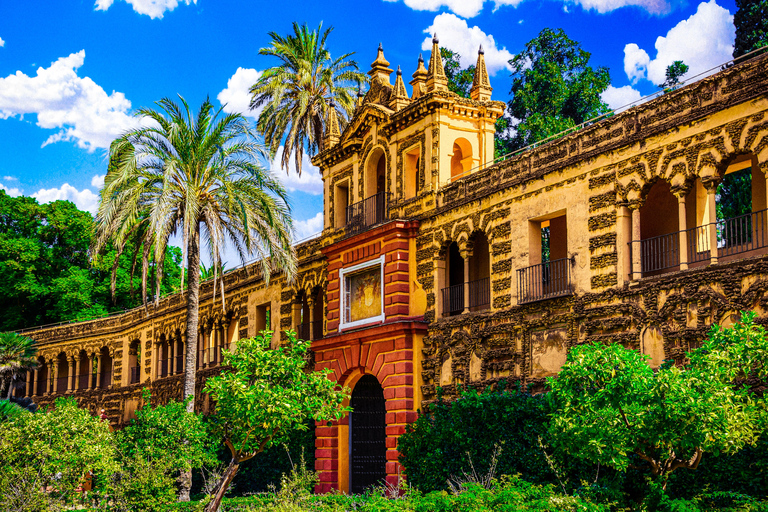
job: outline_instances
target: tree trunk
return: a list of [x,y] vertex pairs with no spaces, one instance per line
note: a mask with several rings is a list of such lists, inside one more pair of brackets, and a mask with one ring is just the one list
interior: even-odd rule
[[[196,221],[188,241],[188,283],[187,308],[186,340],[185,368],[182,399],[191,398],[187,405],[187,413],[194,413],[196,374],[196,363],[199,315],[199,294],[200,274],[199,270],[200,254],[200,223]],[[179,501],[189,501],[190,497],[191,477],[191,470],[183,472],[180,477],[181,487]]]
[[239,470],[239,463],[237,463],[235,458],[233,458],[217,485],[212,498],[206,507],[204,512],[218,512],[222,498]]

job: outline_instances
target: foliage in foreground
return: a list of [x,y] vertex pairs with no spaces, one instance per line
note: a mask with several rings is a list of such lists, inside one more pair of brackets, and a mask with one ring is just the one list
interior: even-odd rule
[[336,383],[326,377],[330,370],[307,372],[309,341],[298,340],[294,332],[287,332],[287,344],[271,349],[272,332],[263,331],[255,337],[239,340],[235,352],[225,354],[223,365],[233,368],[207,380],[204,392],[209,394],[216,406],[211,419],[212,432],[221,439],[230,452],[231,460],[214,492],[206,511],[215,512],[225,492],[239,470],[239,465],[266,449],[285,442],[292,431],[307,428],[306,422],[310,419],[321,421],[340,419],[348,409],[341,405],[349,395],[349,388],[337,389]]
[[688,353],[689,363],[684,369],[667,363],[655,372],[640,354],[616,344],[607,346],[596,343],[572,348],[559,375],[549,381],[554,408],[550,424],[550,433],[562,448],[577,457],[624,471],[636,463],[635,456],[645,462],[664,487],[670,474],[679,468],[696,469],[705,453],[732,454],[748,445],[754,445],[766,428],[766,402],[743,383],[768,379],[768,344],[764,329],[754,323],[754,313],[745,313],[735,327],[724,329],[715,326],[701,348]]

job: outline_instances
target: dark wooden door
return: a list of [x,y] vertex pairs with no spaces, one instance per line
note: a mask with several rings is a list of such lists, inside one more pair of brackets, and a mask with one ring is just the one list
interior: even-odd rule
[[350,488],[352,493],[363,493],[368,487],[382,484],[386,475],[386,410],[383,389],[375,377],[371,375],[365,375],[357,383],[352,393],[350,404],[353,410],[350,414]]

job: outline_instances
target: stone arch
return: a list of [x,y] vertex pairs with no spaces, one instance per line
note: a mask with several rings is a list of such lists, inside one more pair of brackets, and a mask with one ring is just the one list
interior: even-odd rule
[[457,178],[468,172],[473,166],[474,157],[472,145],[469,140],[463,137],[459,137],[454,140],[452,148],[450,170],[451,179]]
[[361,198],[365,199],[378,193],[390,191],[389,178],[391,167],[389,159],[389,153],[386,147],[380,144],[376,144],[370,148],[364,157],[363,162],[363,170],[361,178],[362,192]]

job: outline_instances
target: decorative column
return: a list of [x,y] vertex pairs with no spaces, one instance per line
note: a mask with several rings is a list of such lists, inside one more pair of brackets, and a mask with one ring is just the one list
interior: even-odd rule
[[75,391],[79,390],[80,385],[81,373],[81,359],[78,355],[75,359],[75,370],[74,372],[75,376],[73,380],[73,390]]
[[632,211],[632,275],[632,280],[636,280],[642,278],[641,237],[640,206],[641,205],[638,204],[629,206]]
[[88,382],[87,387],[87,391],[92,390],[94,386],[94,374],[93,370],[94,366],[95,356],[94,354],[90,354],[88,358],[89,366],[87,373],[87,380]]
[[314,332],[314,324],[315,320],[314,315],[314,309],[316,298],[312,294],[307,298],[307,302],[309,311],[309,320],[308,331],[307,335],[309,342],[315,339]]
[[31,392],[29,395],[30,397],[37,396],[38,389],[39,383],[39,378],[40,374],[39,370],[35,369],[33,370],[32,371],[32,385]]
[[46,385],[46,390],[45,394],[46,396],[51,394],[53,390],[52,389],[52,383],[56,376],[57,365],[55,364],[54,360],[51,360],[48,365],[49,369],[49,373]]
[[709,217],[709,224],[708,228],[710,256],[710,264],[714,264],[718,263],[718,251],[717,228],[716,196],[717,186],[718,184],[713,180],[704,184],[707,189],[707,205]]
[[96,382],[94,385],[95,388],[101,389],[102,379],[102,358],[100,352],[96,356],[96,365],[97,369],[96,374]]
[[74,388],[75,374],[74,370],[75,360],[74,356],[70,356],[68,360],[67,371],[68,369],[67,380],[68,386],[67,393],[71,393]]
[[444,313],[444,303],[443,290],[445,287],[446,275],[446,271],[445,271],[447,255],[441,259],[439,256],[435,262],[435,269],[434,282],[436,283],[435,290],[435,319],[442,317]]
[[631,278],[632,270],[630,255],[629,245],[631,241],[631,214],[629,208],[625,205],[619,205],[617,215],[617,250],[619,257],[617,268],[619,276],[619,285]]
[[678,200],[679,251],[679,262],[680,270],[686,270],[688,267],[688,252],[687,229],[686,192],[680,191],[675,194]]
[[34,370],[28,370],[27,372],[26,387],[24,396],[26,397],[30,397],[33,395],[32,390],[32,385],[34,381],[33,376]]
[[463,294],[464,306],[463,313],[470,313],[469,304],[469,260],[470,254],[465,250],[461,255],[463,259],[464,265],[464,285]]
[[175,373],[174,369],[175,363],[175,340],[173,336],[169,336],[168,347],[168,375],[174,375]]

